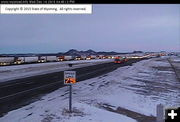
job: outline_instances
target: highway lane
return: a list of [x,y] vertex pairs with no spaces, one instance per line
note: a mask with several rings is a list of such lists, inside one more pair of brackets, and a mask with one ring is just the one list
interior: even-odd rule
[[[56,72],[43,75],[39,75],[31,77],[30,77],[8,81],[8,83],[7,84],[3,83],[0,87],[0,97],[6,96],[15,93],[20,92],[25,90],[30,89],[47,84],[49,84],[55,82],[60,82],[60,84],[63,84],[63,82],[62,82],[64,77],[63,75],[63,71],[59,72]],[[105,63],[97,65],[89,66],[80,68],[72,69],[75,70],[77,72],[77,76],[85,74],[98,69],[101,69],[108,66],[112,66],[115,65],[111,62],[112,63]],[[79,81],[84,80],[81,78],[79,76],[77,80]]]
[[[64,76],[63,75],[63,71],[59,72],[57,72],[41,75],[25,78],[9,81],[5,84],[0,84],[0,105],[1,103],[0,110],[0,115],[4,115],[2,114],[4,113],[30,103],[39,98],[39,95],[41,95],[52,91],[64,86],[63,84],[63,80]],[[121,64],[114,64],[113,62],[100,64],[96,65],[79,68],[73,69],[73,70],[77,72],[77,82],[82,81],[91,78],[99,76],[112,71],[118,68],[119,67],[130,65],[138,61],[143,60],[141,59],[130,59],[129,61]]]

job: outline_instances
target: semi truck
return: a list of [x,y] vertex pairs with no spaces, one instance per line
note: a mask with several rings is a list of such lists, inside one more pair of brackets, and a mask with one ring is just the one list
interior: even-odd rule
[[57,59],[57,61],[67,61],[75,59],[75,57],[71,56],[58,56]]
[[32,56],[30,57],[24,57],[24,62],[27,63],[33,63],[38,62],[38,56]]
[[13,57],[0,57],[0,65],[9,65],[14,63],[15,58]]
[[46,61],[48,62],[57,61],[57,57],[55,56],[46,56]]

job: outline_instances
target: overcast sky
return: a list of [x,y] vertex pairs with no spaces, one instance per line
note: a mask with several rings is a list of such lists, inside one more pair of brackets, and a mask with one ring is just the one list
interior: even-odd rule
[[49,53],[64,52],[70,49],[84,50],[91,49],[98,51],[110,51],[125,52],[137,50],[148,51],[180,51],[180,5],[176,4],[176,5],[169,4],[136,5],[121,4],[117,5],[93,5],[93,13],[86,15],[0,15],[0,53]]

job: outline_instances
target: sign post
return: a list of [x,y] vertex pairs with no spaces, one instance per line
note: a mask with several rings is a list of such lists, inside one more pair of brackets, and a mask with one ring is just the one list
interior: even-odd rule
[[76,72],[74,71],[64,71],[64,83],[65,85],[69,85],[69,111],[72,112],[72,84],[76,83]]
[[69,85],[69,111],[72,112],[72,85]]

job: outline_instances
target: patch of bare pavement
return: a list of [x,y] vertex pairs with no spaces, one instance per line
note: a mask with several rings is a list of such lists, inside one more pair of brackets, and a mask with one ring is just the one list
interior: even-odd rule
[[134,119],[138,122],[156,122],[156,117],[152,116],[148,116],[135,112],[121,107],[115,108],[116,107],[108,104],[102,103],[100,103],[99,102],[98,107],[106,110],[112,112],[123,115],[127,116]]

